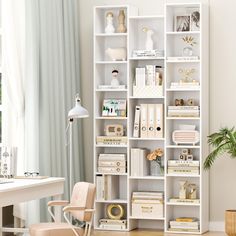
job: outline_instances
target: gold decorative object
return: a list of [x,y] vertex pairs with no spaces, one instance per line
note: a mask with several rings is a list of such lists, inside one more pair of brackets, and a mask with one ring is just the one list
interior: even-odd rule
[[124,207],[122,205],[118,204],[109,204],[107,207],[106,212],[109,219],[118,220],[122,219],[124,215]]
[[193,68],[179,68],[179,70],[178,71],[181,77],[180,83],[182,82],[186,83],[187,82],[196,82],[192,77],[195,72],[195,69]]
[[194,38],[194,37],[186,35],[181,39],[185,42],[185,43],[193,47],[193,46],[197,44],[197,43]]

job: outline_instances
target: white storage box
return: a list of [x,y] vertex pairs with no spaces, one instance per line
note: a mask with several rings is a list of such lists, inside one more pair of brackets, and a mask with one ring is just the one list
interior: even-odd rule
[[163,218],[164,216],[164,207],[163,203],[138,203],[132,202],[132,215],[133,217],[146,218]]
[[149,98],[162,97],[163,95],[163,87],[162,85],[160,86],[142,86],[144,87],[138,86],[133,86],[133,97],[142,97]]

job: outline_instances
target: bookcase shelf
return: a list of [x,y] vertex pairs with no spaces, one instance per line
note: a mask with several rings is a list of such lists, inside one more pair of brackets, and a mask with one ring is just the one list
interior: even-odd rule
[[[201,167],[208,153],[207,139],[208,133],[208,31],[208,5],[188,0],[184,3],[167,3],[163,0],[164,8],[155,15],[138,15],[138,8],[127,5],[116,5],[98,6],[94,8],[94,131],[94,183],[100,176],[118,179],[118,184],[114,184],[119,188],[119,196],[111,200],[96,200],[95,204],[96,210],[94,225],[94,230],[113,231],[128,231],[138,228],[152,228],[163,230],[167,233],[180,234],[202,234],[208,230],[209,207],[208,198],[208,178]],[[133,137],[133,131],[136,106],[140,106],[142,104],[163,104],[163,133],[162,138],[145,138],[137,137]],[[164,176],[151,176],[149,172],[145,174],[137,174],[137,176],[131,176],[131,149],[145,149],[152,151],[161,147],[164,152],[163,160],[164,170]],[[132,208],[132,198],[133,192],[164,192],[164,217],[150,217],[134,216]],[[145,68],[146,74],[148,66],[157,72],[160,67],[163,81],[162,88],[151,93],[145,88],[143,94],[134,82],[137,74],[136,68]],[[105,229],[99,227],[99,220],[106,218],[106,207],[110,204],[121,204],[125,209],[125,215],[122,219],[127,220],[127,228],[122,230],[109,228]],[[124,124],[127,145],[96,145],[96,137],[104,135],[104,127],[108,124]],[[100,154],[124,154],[126,158],[126,173],[100,173],[98,167],[99,158]],[[169,106],[173,106],[176,99],[184,99],[185,105],[189,98],[194,100],[194,104],[200,108],[200,117],[174,117],[168,116]],[[199,170],[194,169],[193,174],[183,172],[177,173],[169,168],[169,163],[178,159],[182,149],[189,149],[195,161],[199,161]],[[194,125],[200,136],[200,142],[195,145],[176,145],[172,138],[172,132],[179,129],[180,125]],[[127,103],[127,112],[126,117],[102,117],[102,111],[103,99],[125,99]],[[179,196],[180,180],[196,185],[197,193],[200,203],[170,202],[170,199]],[[184,229],[179,231],[170,230],[170,222],[180,217],[190,217],[197,218],[199,222],[199,232],[189,232]],[[106,34],[105,32],[107,12],[112,12],[114,16],[114,26],[117,30],[119,10],[124,10],[127,32]],[[177,16],[191,16],[193,10],[200,12],[200,30],[193,26],[191,21],[188,31],[177,31]],[[154,31],[152,36],[154,48],[159,52],[157,57],[138,57],[137,50],[145,50],[146,34],[143,30],[145,27]],[[126,48],[128,58],[124,61],[111,61],[104,51],[108,48]],[[118,70],[119,83],[126,86],[121,89],[112,89],[108,87],[103,89],[101,85],[110,85],[113,70]],[[186,55],[183,50],[186,46],[185,37],[192,37],[196,43],[191,47],[192,55]],[[191,82],[191,79],[199,83],[199,87],[194,87],[191,83],[188,87],[178,86],[180,82]],[[190,77],[184,77],[182,71],[194,71]],[[145,80],[145,86],[150,85]]]

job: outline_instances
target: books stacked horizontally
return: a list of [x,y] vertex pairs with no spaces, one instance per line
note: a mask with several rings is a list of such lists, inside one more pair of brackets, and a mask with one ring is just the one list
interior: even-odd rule
[[132,177],[137,176],[147,176],[149,173],[149,168],[148,161],[146,157],[147,157],[148,151],[145,149],[135,148],[131,148],[131,152],[130,161],[131,161],[130,165],[130,169],[131,173],[130,174]]
[[173,198],[169,199],[169,202],[172,203],[179,203],[194,204],[200,204],[200,199],[184,199],[176,198]]
[[170,221],[170,226],[169,230],[172,231],[177,231],[194,232],[199,232],[199,222],[197,218],[187,217],[183,217],[179,218],[174,219],[176,220]]
[[132,215],[133,217],[144,218],[151,218],[155,219],[164,217],[164,193],[162,192],[133,192],[132,197]]
[[126,173],[126,155],[124,154],[109,154],[103,153],[105,154],[99,154],[98,161],[98,172],[101,173]]
[[133,52],[132,56],[135,57],[162,57],[164,56],[164,52],[163,50],[159,50],[155,49],[157,50],[133,50]]
[[199,117],[200,113],[200,109],[199,106],[168,106],[168,116],[171,117]]
[[200,86],[199,82],[195,81],[191,82],[171,82],[171,84],[170,88],[173,89],[196,89],[196,90],[200,88]]
[[195,60],[199,60],[199,56],[183,56],[179,57],[167,57],[167,60],[174,61],[184,61]]
[[112,229],[116,230],[120,229],[120,230],[128,228],[127,227],[127,220],[120,220],[104,219],[100,219],[99,222],[99,227],[103,229]]
[[168,160],[168,174],[184,174],[195,175],[199,174],[200,170],[200,162],[196,160]]

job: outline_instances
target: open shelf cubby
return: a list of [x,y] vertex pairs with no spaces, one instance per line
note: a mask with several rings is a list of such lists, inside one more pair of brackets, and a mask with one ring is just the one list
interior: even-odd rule
[[[202,234],[208,230],[208,177],[202,167],[204,160],[208,153],[207,139],[208,129],[208,5],[188,0],[184,3],[167,3],[163,2],[164,8],[159,9],[157,14],[147,15],[138,15],[138,8],[128,5],[111,5],[94,7],[94,140],[94,182],[98,184],[99,177],[112,176],[114,187],[118,193],[117,197],[113,199],[96,199],[95,204],[96,210],[94,222],[94,230],[128,231],[138,228],[161,230],[169,233]],[[134,134],[135,109],[142,104],[151,104],[146,108],[164,106],[160,118],[155,117],[155,122],[162,120],[161,129],[163,133],[158,136],[141,136],[141,130],[138,136]],[[146,160],[146,153],[143,157],[148,165],[149,171],[142,175],[131,175],[131,149],[145,149],[150,153],[159,147],[164,151],[161,162],[164,168],[161,175],[151,175],[150,166],[151,162]],[[163,213],[162,217],[155,215],[136,215],[132,213],[133,192],[154,192],[163,193]],[[126,226],[122,228],[106,225],[105,229],[100,226],[100,220],[109,218],[107,214],[107,208],[110,204],[121,205],[125,211],[122,219],[126,222]],[[126,101],[126,116],[103,116],[103,105],[104,99],[122,99]],[[176,143],[173,139],[173,131],[184,129],[182,125],[196,130],[199,135],[199,143]],[[184,229],[173,232],[169,223],[179,217],[188,217],[196,218],[199,223],[198,230],[194,232]],[[180,160],[182,152],[188,152],[189,158],[199,164],[198,169],[194,172],[181,171],[173,172],[170,167],[172,163],[176,163]],[[114,136],[106,137],[113,139],[117,131],[115,125],[122,125],[124,129],[123,138],[127,141],[123,143],[96,143],[97,137],[106,135],[105,129],[109,126]],[[181,181],[196,186],[196,201],[175,201],[179,196]],[[106,172],[98,168],[100,157],[105,155],[107,159],[112,154],[112,159],[108,159],[111,166],[113,165],[114,157],[118,157],[125,169],[121,172],[111,169]],[[147,29],[153,31],[152,40],[155,54],[140,56],[147,47]],[[109,48],[117,50],[122,48],[126,50],[126,58],[114,60],[105,52]],[[180,113],[168,113],[169,105],[174,109],[191,109],[192,105],[199,110],[198,115],[184,115]],[[153,83],[162,82],[153,90],[146,90],[150,82],[146,81],[151,67],[154,74],[159,76]],[[145,70],[145,85],[138,85],[141,89],[137,94],[137,67]],[[106,16],[109,11],[113,16],[114,33],[105,33],[107,22]],[[124,12],[125,18],[124,22],[127,31],[118,33],[119,17],[120,10]],[[118,79],[121,86],[111,86],[112,74],[114,70],[118,70]],[[101,193],[100,185],[97,185],[97,194]],[[178,103],[188,108],[177,108]],[[139,156],[137,162],[142,161]]]

